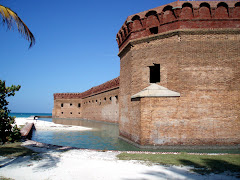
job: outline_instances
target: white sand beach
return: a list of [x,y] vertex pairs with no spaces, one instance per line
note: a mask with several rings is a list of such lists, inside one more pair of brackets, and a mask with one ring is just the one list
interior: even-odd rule
[[190,171],[190,167],[167,166],[159,165],[152,165],[138,161],[130,161],[118,160],[116,156],[121,152],[109,151],[103,152],[92,150],[73,149],[69,147],[53,147],[40,143],[29,140],[23,143],[24,146],[40,153],[35,158],[27,156],[14,159],[0,157],[0,176],[20,180],[43,180],[47,179],[52,180],[64,180],[68,179],[85,180],[155,180],[176,179],[180,180],[191,179],[197,180],[208,179],[219,179],[226,180],[230,179],[232,180],[237,178],[223,174],[200,175]]
[[[238,179],[232,176],[228,176],[227,173],[221,174],[200,175],[191,171],[189,167],[167,166],[154,164],[150,164],[145,162],[130,160],[132,161],[119,160],[116,156],[121,152],[115,151],[109,151],[85,150],[68,147],[63,147],[45,144],[27,139],[22,145],[39,153],[33,157],[28,156],[13,158],[0,157],[0,179],[2,177],[20,180],[64,180],[68,179],[85,180],[155,180],[176,179],[180,180],[191,179],[220,179],[224,180],[233,179]],[[19,125],[23,125],[27,122],[34,122],[37,130],[41,128],[55,130],[67,129],[72,130],[86,130],[86,127],[75,126],[69,127],[62,125],[57,125],[53,123],[37,120],[27,120],[23,118],[16,118],[16,123]]]
[[36,130],[46,130],[57,131],[61,130],[76,131],[92,130],[92,128],[85,127],[79,126],[66,125],[56,124],[55,123],[41,120],[35,120],[32,118],[15,118],[15,123],[19,126],[25,125],[27,123],[34,123]]

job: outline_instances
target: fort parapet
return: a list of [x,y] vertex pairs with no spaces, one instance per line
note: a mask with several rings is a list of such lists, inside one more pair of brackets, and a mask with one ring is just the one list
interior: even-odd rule
[[129,16],[117,34],[116,39],[120,50],[123,49],[125,45],[132,40],[150,36],[154,34],[157,34],[170,31],[184,29],[200,29],[231,28],[239,28],[240,26],[239,20],[240,16],[240,2],[234,1],[218,2],[220,1],[177,1],[172,3],[162,6],[154,8],[150,10],[142,12]]
[[117,34],[117,42],[119,47],[120,67],[120,77],[112,80],[81,93],[54,93],[54,99],[53,120],[59,123],[68,123],[69,119],[85,119],[119,123],[119,137],[137,146],[144,148],[174,148],[195,147],[200,148],[213,147],[236,148],[240,146],[240,35],[240,1],[178,1],[129,16]]

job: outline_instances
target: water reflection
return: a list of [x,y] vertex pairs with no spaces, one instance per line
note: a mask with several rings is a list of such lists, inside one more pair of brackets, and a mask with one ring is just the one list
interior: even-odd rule
[[54,122],[60,123],[68,125],[76,125],[93,128],[93,130],[89,131],[46,131],[42,130],[34,131],[33,134],[32,139],[36,141],[51,144],[65,146],[69,146],[87,149],[91,149],[112,150],[140,150],[140,149],[118,138],[119,133],[119,129],[117,124],[113,124],[101,122],[85,120],[55,120],[54,118]]

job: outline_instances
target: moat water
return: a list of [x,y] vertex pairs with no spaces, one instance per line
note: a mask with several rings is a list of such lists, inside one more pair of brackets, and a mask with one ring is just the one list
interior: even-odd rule
[[[57,145],[64,146],[68,146],[86,149],[110,150],[131,151],[139,151],[140,149],[118,138],[119,132],[118,125],[114,124],[92,121],[84,120],[80,120],[81,126],[88,127],[92,128],[92,130],[86,131],[65,131],[63,130],[59,131],[39,130],[33,131],[32,140],[44,143]],[[40,119],[38,120],[52,121],[52,119]]]

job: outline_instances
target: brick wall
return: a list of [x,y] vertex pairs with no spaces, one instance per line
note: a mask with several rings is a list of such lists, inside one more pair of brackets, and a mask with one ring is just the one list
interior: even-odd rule
[[206,2],[202,1],[178,1],[162,6],[158,7],[142,12],[129,16],[119,31],[116,37],[119,48],[121,50],[127,45],[129,41],[140,38],[173,30],[180,29],[188,29],[195,28],[193,29],[214,28],[240,28],[240,2],[234,1],[218,2],[220,1],[210,1]]
[[[225,29],[209,30],[196,31],[192,30],[164,33],[151,37],[139,39],[131,42],[128,48],[120,52],[121,62],[120,85],[120,135],[125,138],[142,145],[219,145],[240,144],[240,138],[240,63],[240,31],[235,29]],[[143,98],[132,101],[130,97],[149,85],[149,67],[155,64],[160,64],[160,74],[161,80],[158,84],[181,94],[179,98]]]
[[[119,106],[118,101],[119,97],[119,77],[109,81],[98,86],[96,86],[82,93],[58,93],[54,94],[54,106],[52,114],[53,114],[54,122],[62,123],[63,121],[57,119],[72,119],[85,119],[103,121],[107,122],[118,123],[119,115]],[[68,122],[64,121],[64,125]]]

